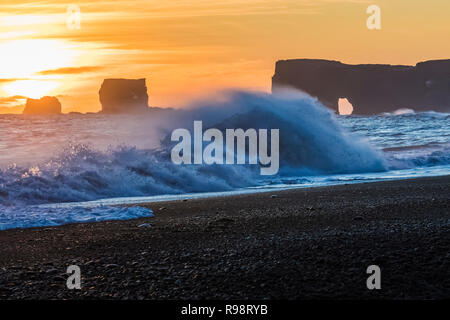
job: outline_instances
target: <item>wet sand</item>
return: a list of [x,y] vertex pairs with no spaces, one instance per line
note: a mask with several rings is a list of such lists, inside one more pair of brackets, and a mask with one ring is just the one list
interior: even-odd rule
[[[59,227],[9,230],[0,231],[0,299],[57,299],[319,299],[437,299],[450,298],[450,176],[358,184],[283,191],[197,200],[162,202],[147,205],[155,212],[155,217],[136,220],[67,225]],[[82,290],[68,290],[66,286],[66,268],[73,264],[80,266],[82,275]],[[369,265],[378,265],[381,269],[381,290],[368,290],[366,286],[366,270]]]

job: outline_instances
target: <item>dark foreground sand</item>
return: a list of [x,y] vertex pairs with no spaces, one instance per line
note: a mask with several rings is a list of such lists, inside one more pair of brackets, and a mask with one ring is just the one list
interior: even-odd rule
[[[355,298],[359,299],[394,298],[399,299],[450,298],[450,176],[443,177],[318,188],[200,200],[195,200],[150,204],[156,217],[147,219],[72,225],[61,227],[0,231],[0,298],[40,298],[201,299],[224,299],[237,298],[260,299]],[[80,265],[83,277],[82,290],[72,291],[66,289],[66,267],[72,264]],[[366,288],[366,268],[373,264],[380,265],[382,272],[382,290],[372,292]]]

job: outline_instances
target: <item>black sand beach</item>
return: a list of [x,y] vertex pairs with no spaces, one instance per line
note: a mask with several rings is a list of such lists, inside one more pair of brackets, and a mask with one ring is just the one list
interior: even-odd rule
[[[0,231],[0,299],[7,299],[222,299],[318,299],[322,298],[353,299],[437,299],[450,298],[450,176],[396,181],[369,183],[295,190],[218,198],[149,204],[156,217],[129,221],[118,221],[70,225],[58,227]],[[73,264],[79,265],[82,273],[82,289],[71,291],[66,288],[66,268]],[[380,266],[382,274],[381,290],[368,290],[366,286],[366,267],[374,264]]]

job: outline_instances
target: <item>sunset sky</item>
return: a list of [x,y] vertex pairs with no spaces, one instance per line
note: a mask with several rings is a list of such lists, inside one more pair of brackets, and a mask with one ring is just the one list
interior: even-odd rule
[[[450,0],[380,0],[376,1],[354,0],[118,0],[103,1],[83,0],[26,1],[22,0],[1,0],[0,5],[0,110],[20,111],[27,97],[39,98],[44,95],[58,96],[62,103],[64,112],[75,111],[84,112],[100,110],[98,91],[104,78],[147,78],[151,106],[173,106],[194,95],[225,87],[239,87],[269,91],[276,60],[294,58],[318,58],[338,60],[348,63],[371,63],[414,64],[422,60],[450,58]],[[381,7],[382,30],[368,30],[366,26],[366,9],[371,3]],[[77,5],[81,10],[81,29],[70,29],[67,25],[68,5]]]

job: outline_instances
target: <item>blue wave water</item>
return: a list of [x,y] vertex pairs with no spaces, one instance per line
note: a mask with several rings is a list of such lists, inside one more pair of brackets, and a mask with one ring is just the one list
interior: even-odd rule
[[[400,112],[369,117],[336,116],[310,96],[295,91],[276,96],[262,93],[233,91],[191,103],[181,110],[143,117],[95,115],[66,115],[51,117],[0,116],[0,226],[36,226],[55,214],[46,213],[47,208],[34,209],[29,221],[23,218],[32,206],[70,202],[83,202],[108,198],[139,197],[206,192],[218,192],[247,189],[305,185],[310,186],[352,181],[389,178],[393,176],[413,176],[448,173],[450,162],[450,115],[430,112],[426,113]],[[168,138],[174,128],[191,128],[194,120],[203,120],[204,127],[227,128],[280,128],[280,173],[272,177],[261,177],[256,167],[241,165],[174,165],[169,158],[171,144]],[[89,219],[85,211],[77,209],[79,219],[70,214],[70,210],[65,209],[60,212],[59,224]],[[103,219],[126,218],[124,211],[113,212],[110,207],[103,207],[109,212]],[[136,212],[130,212],[129,217],[136,217]],[[143,210],[139,214],[151,214]],[[16,219],[21,224],[13,224]]]

